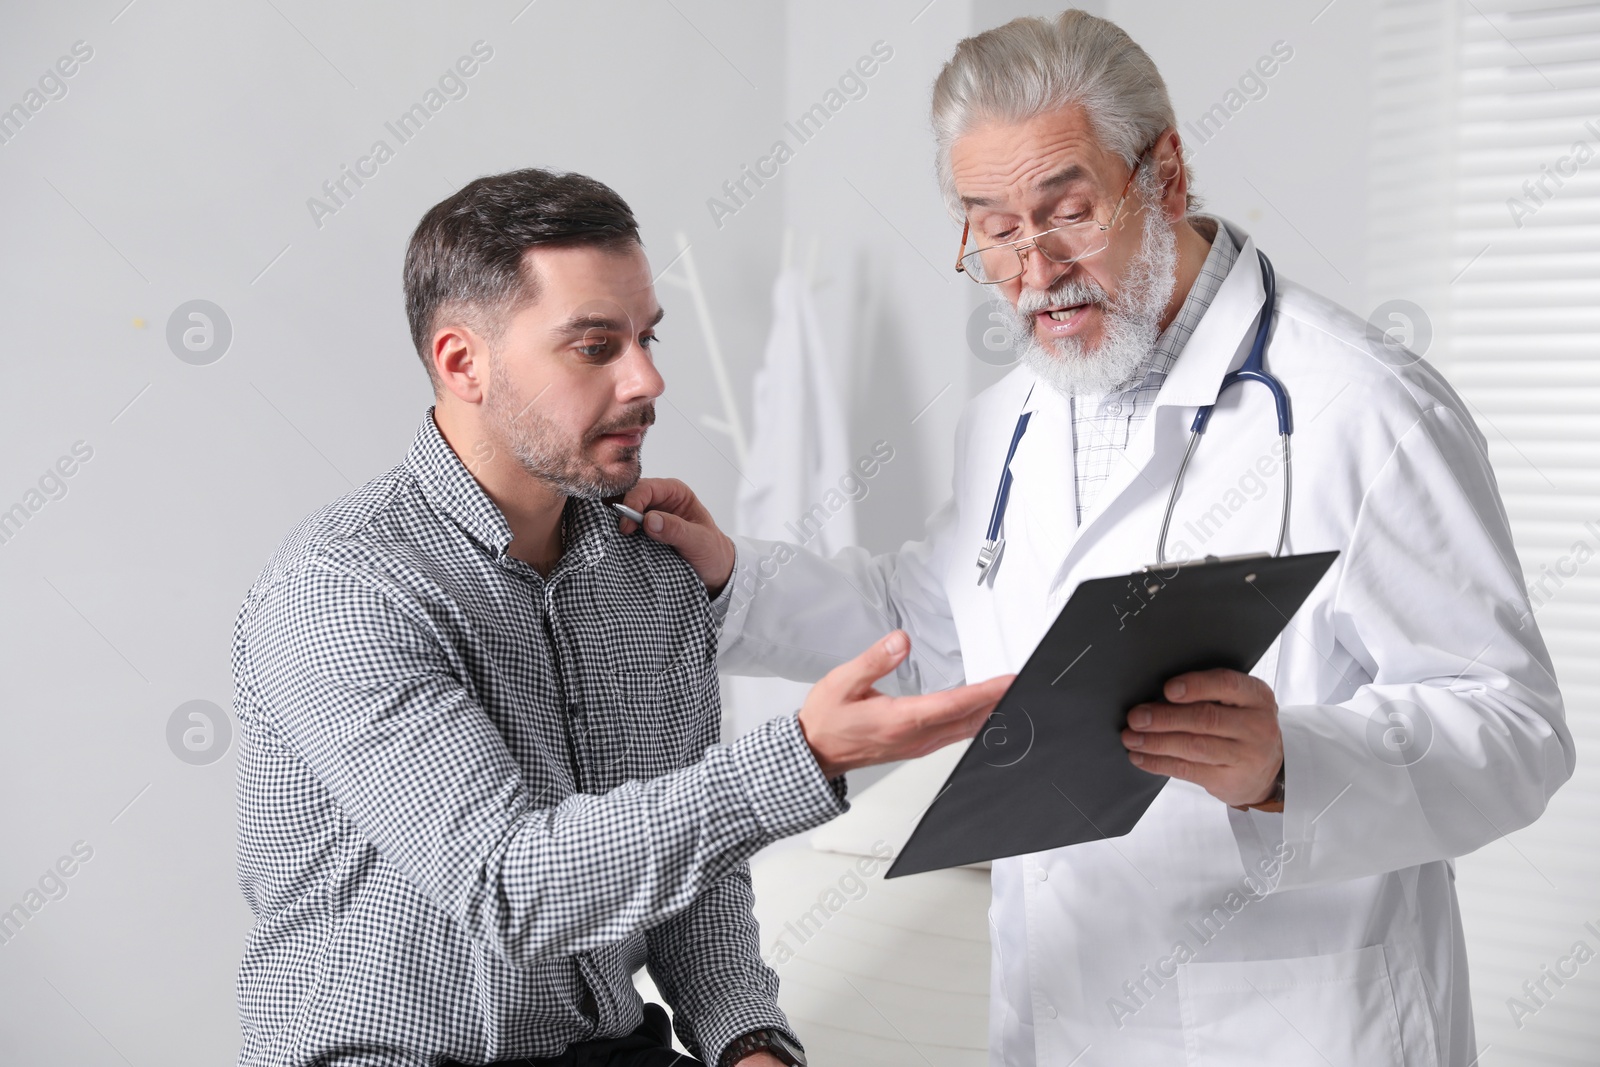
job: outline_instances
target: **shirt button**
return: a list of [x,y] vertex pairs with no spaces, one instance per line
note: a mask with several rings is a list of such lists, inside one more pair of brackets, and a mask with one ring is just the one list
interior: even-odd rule
[[1122,411],[1122,403],[1118,400],[1113,400],[1106,407],[1106,412],[1111,415],[1120,415]]
[[1048,877],[1048,871],[1042,866],[1035,869],[1035,876],[1038,881],[1046,881]]
[[1046,1013],[1050,1019],[1054,1019],[1058,1017],[1058,1011],[1056,1007],[1052,1005],[1046,1007]]

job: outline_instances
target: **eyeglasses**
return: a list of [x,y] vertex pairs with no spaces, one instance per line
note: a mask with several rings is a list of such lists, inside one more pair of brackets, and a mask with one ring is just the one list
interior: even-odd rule
[[970,234],[970,220],[965,224],[955,269],[981,285],[999,284],[1020,277],[1026,269],[1024,256],[1028,251],[1037,250],[1041,256],[1053,263],[1064,266],[1089,258],[1105,250],[1110,245],[1109,231],[1119,217],[1140,167],[1153,144],[1137,158],[1109,221],[1102,224],[1092,218],[1055,227],[1026,238],[985,247],[967,253],[966,244]]

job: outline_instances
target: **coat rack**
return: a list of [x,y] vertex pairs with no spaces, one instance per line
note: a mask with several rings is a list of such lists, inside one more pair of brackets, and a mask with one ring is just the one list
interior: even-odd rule
[[[658,275],[658,280],[671,284],[688,292],[701,328],[714,379],[723,405],[724,415],[720,418],[707,414],[700,417],[701,426],[726,436],[731,441],[739,468],[744,469],[748,460],[748,443],[712,318],[687,236],[681,231],[675,234],[680,254]],[[682,278],[667,272],[676,267],[681,268]]]
[[[711,368],[723,407],[723,415],[719,417],[708,414],[700,416],[699,422],[705,428],[727,437],[732,444],[739,468],[744,469],[748,460],[748,441],[704,290],[686,234],[680,231],[675,235],[679,253],[658,276],[657,280],[680,288],[688,293],[703,335]],[[785,227],[781,249],[780,270],[787,270],[793,264],[796,240],[793,227]],[[814,236],[808,243],[804,273],[806,284],[813,288],[820,241]],[[670,272],[681,270],[681,276]]]

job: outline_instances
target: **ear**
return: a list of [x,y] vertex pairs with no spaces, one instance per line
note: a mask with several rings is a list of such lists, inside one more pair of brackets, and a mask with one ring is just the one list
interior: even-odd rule
[[1183,162],[1183,150],[1180,138],[1175,128],[1169,127],[1157,140],[1151,152],[1151,156],[1161,187],[1160,200],[1170,222],[1177,223],[1187,215],[1188,190],[1187,185],[1188,174]]
[[432,363],[441,393],[446,391],[465,403],[482,403],[489,376],[488,345],[477,333],[464,325],[452,324],[440,327],[434,334],[431,352]]

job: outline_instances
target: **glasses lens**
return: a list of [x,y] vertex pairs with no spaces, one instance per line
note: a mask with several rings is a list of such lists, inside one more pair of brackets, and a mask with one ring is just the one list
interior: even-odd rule
[[[1093,256],[1105,250],[1109,244],[1109,232],[1091,220],[1083,223],[1059,227],[1021,242],[1030,252],[1035,250],[1054,263],[1064,265]],[[1014,279],[1023,273],[1023,260],[1015,242],[980,249],[963,255],[964,274],[981,284],[996,284]]]
[[1109,232],[1091,220],[1083,223],[1059,227],[1038,237],[1036,243],[1040,252],[1055,263],[1066,264],[1094,255],[1104,250],[1109,245]]
[[966,275],[981,284],[994,284],[1015,278],[1022,273],[1022,263],[1013,246],[1003,245],[967,253],[963,258]]

